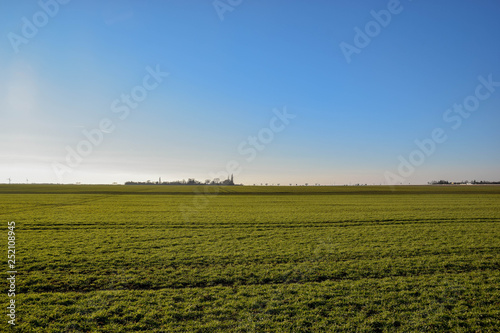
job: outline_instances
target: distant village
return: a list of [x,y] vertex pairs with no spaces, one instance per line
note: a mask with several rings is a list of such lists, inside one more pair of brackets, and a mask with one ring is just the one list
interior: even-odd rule
[[193,178],[189,178],[188,180],[168,181],[161,181],[161,176],[157,182],[149,180],[145,182],[139,182],[129,181],[125,182],[125,185],[235,185],[233,175],[231,175],[226,179],[221,181],[218,177],[212,180],[207,179],[203,182],[197,180]]
[[[133,181],[129,181],[125,182],[125,185],[227,185],[243,185],[241,184],[235,184],[234,181],[233,175],[229,175],[227,179],[221,180],[218,178],[211,180],[208,179],[203,182],[197,180],[193,178],[189,178],[188,180],[162,181],[161,176],[157,181],[153,181],[149,180],[140,182]],[[437,181],[428,182],[428,185],[500,185],[500,181],[478,181],[474,180],[470,181],[467,180],[463,181],[456,181],[456,182],[444,180]],[[351,185],[349,186],[367,186],[367,184],[357,184]],[[321,184],[314,184],[314,186],[321,186]],[[304,186],[307,186],[311,184],[307,184],[306,182]],[[291,183],[290,186],[294,186]],[[300,186],[297,183],[296,186]],[[265,185],[268,186],[267,182]],[[281,184],[277,184],[278,186]]]
[[500,181],[475,181],[477,180],[469,181],[468,180],[457,182],[452,182],[444,180],[441,180],[437,181],[432,181],[427,184],[432,185],[487,185],[496,184],[494,185],[500,184]]

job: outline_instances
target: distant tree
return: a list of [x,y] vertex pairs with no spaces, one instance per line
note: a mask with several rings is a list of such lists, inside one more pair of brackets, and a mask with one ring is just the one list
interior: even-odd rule
[[452,184],[448,181],[444,180],[441,180],[437,181],[433,181],[428,184],[435,185],[441,185]]

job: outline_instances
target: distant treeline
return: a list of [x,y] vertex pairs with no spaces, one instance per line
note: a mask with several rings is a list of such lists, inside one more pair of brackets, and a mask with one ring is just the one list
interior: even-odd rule
[[154,182],[149,180],[144,182],[139,182],[129,181],[125,182],[125,185],[235,185],[233,179],[232,174],[231,177],[222,181],[218,178],[211,180],[207,179],[204,183],[193,178],[189,178],[188,180],[166,181],[161,181],[161,180]]
[[479,185],[498,184],[500,184],[500,181],[475,181],[477,180],[469,181],[468,180],[457,182],[452,182],[444,180],[440,180],[438,181],[432,181],[428,183],[431,185],[468,185],[466,184]]

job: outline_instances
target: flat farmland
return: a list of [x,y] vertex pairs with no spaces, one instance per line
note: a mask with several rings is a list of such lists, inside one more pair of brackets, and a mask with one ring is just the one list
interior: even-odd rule
[[[16,221],[16,302],[17,330],[24,332],[320,332],[472,332],[498,331],[500,327],[500,186],[297,187],[207,186],[0,185],[0,212],[4,225],[3,245],[7,249],[7,221]],[[1,301],[7,306],[8,298],[4,291]],[[8,271],[5,256],[3,272]]]

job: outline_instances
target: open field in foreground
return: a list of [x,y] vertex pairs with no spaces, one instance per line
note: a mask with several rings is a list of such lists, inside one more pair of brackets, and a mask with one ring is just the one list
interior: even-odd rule
[[[16,221],[17,330],[23,332],[125,332],[136,331],[159,332],[332,332],[437,331],[476,332],[498,331],[500,327],[500,186],[408,187],[252,187],[130,186],[86,186],[0,185],[0,214],[3,221],[3,247],[7,248],[7,221]],[[1,298],[4,305],[8,302],[6,282]],[[2,326],[8,328],[5,305]],[[5,256],[3,272],[8,271]]]

